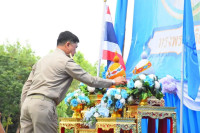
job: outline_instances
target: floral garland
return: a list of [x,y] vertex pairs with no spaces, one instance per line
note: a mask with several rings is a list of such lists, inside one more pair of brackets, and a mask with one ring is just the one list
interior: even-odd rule
[[71,93],[68,93],[65,99],[64,98],[65,103],[69,106],[70,105],[74,107],[78,106],[78,104],[85,104],[89,105],[90,103],[90,101],[88,97],[86,96],[85,95],[80,89],[77,90]]

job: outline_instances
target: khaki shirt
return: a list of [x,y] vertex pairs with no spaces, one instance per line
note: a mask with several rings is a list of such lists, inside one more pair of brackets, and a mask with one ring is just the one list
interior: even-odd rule
[[37,62],[33,67],[28,79],[24,85],[22,90],[21,101],[22,104],[26,97],[26,96],[34,94],[40,94],[44,95],[49,98],[53,99],[56,103],[57,105],[65,98],[66,94],[67,91],[71,84],[73,79],[76,79],[92,87],[107,88],[111,86],[112,84],[112,80],[99,78],[100,77],[94,77],[85,71],[78,65],[74,62],[74,60],[67,56],[66,55],[62,50],[57,48],[54,52],[44,57]]

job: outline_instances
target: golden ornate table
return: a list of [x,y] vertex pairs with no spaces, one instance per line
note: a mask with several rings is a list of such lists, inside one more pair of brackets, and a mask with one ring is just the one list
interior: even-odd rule
[[136,133],[136,127],[135,118],[97,118],[96,129],[98,133],[100,133],[102,128],[102,130],[107,130],[107,131],[111,129],[113,129],[113,132],[116,133],[120,133],[120,131],[121,129],[125,131],[130,130],[133,132],[131,133]]
[[167,107],[151,106],[138,106],[137,111],[137,129],[138,133],[142,133],[141,128],[141,119],[144,118],[148,118],[159,119],[159,127],[158,132],[167,132],[162,130],[165,129],[166,129],[167,119],[170,119],[171,126],[170,133],[176,133],[176,116],[175,107]]
[[[70,129],[74,128],[74,132],[77,133],[89,133],[87,132],[95,133],[95,132],[99,133],[103,130],[107,132],[110,130],[115,133],[119,133],[121,129],[125,132],[129,132],[132,131],[132,133],[142,133],[141,128],[141,122],[142,118],[146,118],[149,119],[148,124],[148,131],[152,131],[155,130],[155,119],[159,119],[159,127],[158,132],[165,133],[167,132],[167,119],[170,119],[171,128],[170,129],[170,133],[176,133],[176,116],[175,107],[170,107],[150,106],[135,106],[131,107],[127,106],[129,110],[124,109],[124,117],[118,118],[97,118],[96,129],[97,130],[91,129],[84,129],[84,126],[81,118],[60,118],[59,129],[60,129],[60,133],[64,133],[66,129]],[[128,118],[131,117],[133,118]]]
[[60,118],[59,127],[59,132],[61,133],[65,133],[65,129],[70,129],[74,128],[74,133],[78,133],[78,129],[80,129],[83,125],[82,118]]

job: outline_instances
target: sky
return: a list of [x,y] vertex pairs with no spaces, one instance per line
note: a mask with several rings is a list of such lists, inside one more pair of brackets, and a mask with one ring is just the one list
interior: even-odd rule
[[[0,14],[1,18],[0,31],[0,44],[4,44],[8,41],[11,43],[18,41],[23,45],[29,44],[37,56],[43,57],[48,54],[50,50],[54,50],[56,47],[56,43],[59,33],[66,30],[70,31],[79,37],[80,42],[78,45],[77,51],[79,51],[83,53],[86,60],[93,64],[98,60],[99,56],[99,50],[101,41],[103,13],[104,0],[0,0]],[[126,61],[128,55],[131,39],[131,31],[132,27],[130,26],[127,30],[125,44],[124,59]],[[114,25],[116,5],[117,0],[107,0],[107,5],[109,5],[113,22]],[[132,25],[132,16],[127,18],[127,24]],[[130,14],[132,14],[133,9],[131,9]]]

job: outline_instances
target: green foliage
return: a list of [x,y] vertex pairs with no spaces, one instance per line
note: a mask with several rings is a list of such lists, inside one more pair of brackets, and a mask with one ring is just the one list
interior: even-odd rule
[[56,110],[57,108],[57,115],[60,117],[68,117],[67,112],[66,114],[67,107],[64,101],[64,100],[57,106]]
[[4,44],[0,45],[0,97],[0,102],[1,100],[0,109],[1,114],[2,112],[3,120],[3,125],[7,127],[8,126],[10,127],[7,132],[15,132],[17,127],[18,127],[20,115],[20,110],[19,108],[21,93],[23,85],[27,78],[31,70],[32,65],[36,62],[39,58],[35,56],[33,51],[31,50],[30,46],[23,46],[18,42],[11,44],[10,45],[8,41],[7,44]]

